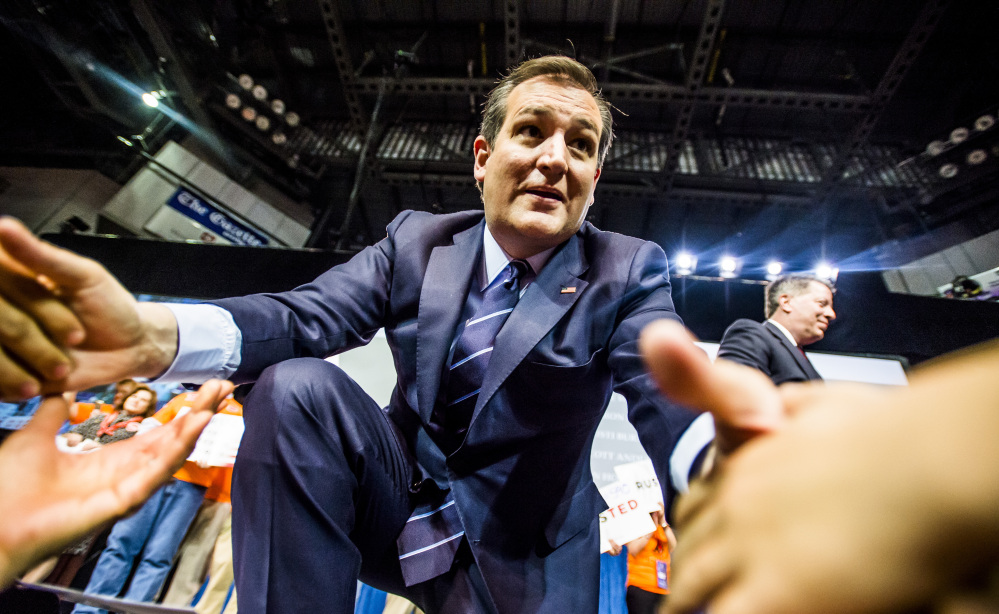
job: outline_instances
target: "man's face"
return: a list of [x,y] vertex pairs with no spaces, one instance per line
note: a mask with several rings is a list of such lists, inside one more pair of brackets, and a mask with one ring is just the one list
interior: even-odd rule
[[824,284],[814,281],[809,284],[804,292],[795,296],[785,295],[781,296],[781,309],[785,314],[782,324],[791,332],[800,346],[811,344],[822,339],[831,322],[836,318],[833,308],[833,296],[831,290]]
[[591,203],[595,186],[600,174],[597,164],[601,125],[600,113],[594,98],[585,90],[556,83],[544,77],[536,77],[517,86],[508,96],[506,117],[492,147],[480,135],[475,142],[475,179],[482,183],[485,215],[489,229],[498,242],[512,257],[524,258],[558,245],[574,234],[579,228]]

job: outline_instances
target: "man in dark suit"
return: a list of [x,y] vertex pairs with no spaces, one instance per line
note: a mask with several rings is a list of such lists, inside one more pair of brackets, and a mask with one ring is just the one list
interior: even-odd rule
[[[661,397],[641,361],[637,335],[654,319],[675,319],[665,255],[656,244],[598,230],[584,221],[612,135],[610,110],[588,69],[570,59],[550,57],[527,61],[505,77],[490,96],[474,151],[474,174],[482,193],[484,210],[445,215],[404,212],[389,225],[386,238],[310,283],[287,293],[243,297],[200,306],[137,305],[101,267],[0,227],[0,243],[59,289],[59,300],[40,303],[17,297],[56,343],[5,342],[8,351],[21,352],[37,379],[0,374],[0,386],[23,394],[39,382],[52,390],[130,374],[191,382],[215,375],[255,384],[244,405],[246,430],[234,476],[233,528],[239,607],[246,612],[352,611],[356,579],[408,597],[429,612],[595,612],[598,586],[598,514],[605,506],[590,476],[589,453],[596,428],[613,390],[627,398],[630,418],[654,462],[669,499],[681,487],[712,432],[691,428],[695,415]],[[390,403],[384,411],[326,357],[366,343],[384,327],[399,378]],[[77,348],[79,328],[99,342],[100,364]],[[104,300],[98,313],[88,297]]]
[[805,354],[804,347],[822,339],[828,327],[836,317],[833,307],[833,289],[829,283],[816,277],[805,275],[787,275],[772,281],[765,289],[765,305],[767,320],[762,323],[746,319],[736,320],[725,332],[718,351],[718,357],[758,369],[768,376],[776,384],[822,379]]

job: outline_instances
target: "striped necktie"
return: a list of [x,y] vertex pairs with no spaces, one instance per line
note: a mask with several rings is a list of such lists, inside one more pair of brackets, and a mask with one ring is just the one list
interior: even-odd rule
[[[457,447],[464,439],[490,359],[495,338],[519,299],[521,278],[529,269],[528,262],[514,259],[483,292],[481,303],[468,320],[455,346],[448,374],[443,415],[444,435]],[[447,453],[453,450],[443,450]]]
[[[442,427],[441,437],[446,440],[439,443],[446,455],[458,447],[465,436],[489,360],[495,338],[519,298],[520,290],[519,280],[530,267],[525,261],[517,260],[511,262],[483,292],[481,303],[468,320],[455,345],[445,392],[445,408],[436,416]],[[416,508],[397,539],[400,565],[404,581],[409,586],[435,578],[450,569],[464,533],[454,500],[449,490],[443,499],[432,497],[433,502]]]

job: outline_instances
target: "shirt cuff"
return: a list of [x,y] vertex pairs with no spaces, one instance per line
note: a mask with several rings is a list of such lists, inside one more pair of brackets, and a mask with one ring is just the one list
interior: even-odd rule
[[689,475],[695,461],[703,449],[712,442],[715,436],[715,430],[712,414],[705,412],[696,418],[687,428],[678,441],[670,457],[670,479],[678,492],[686,494],[689,490]]
[[199,384],[211,378],[227,379],[235,372],[241,361],[241,350],[242,336],[230,313],[218,306],[206,304],[163,303],[175,315],[178,329],[178,349],[176,358],[166,371],[154,381],[192,383]]

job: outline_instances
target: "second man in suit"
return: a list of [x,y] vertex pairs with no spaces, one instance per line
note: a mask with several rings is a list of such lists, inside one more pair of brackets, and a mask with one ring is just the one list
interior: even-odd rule
[[785,275],[768,284],[765,293],[766,322],[761,323],[747,319],[736,320],[725,332],[718,353],[718,357],[758,369],[768,376],[776,384],[822,379],[805,354],[804,347],[821,340],[836,315],[833,308],[833,288],[828,282],[816,277],[805,275]]

